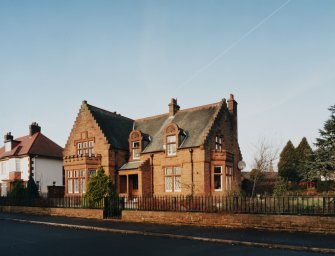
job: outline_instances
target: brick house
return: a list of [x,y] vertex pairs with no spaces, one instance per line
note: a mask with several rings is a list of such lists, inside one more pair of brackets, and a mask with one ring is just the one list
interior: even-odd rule
[[168,113],[160,115],[134,120],[122,116],[114,112],[110,112],[93,106],[84,101],[81,107],[63,153],[64,165],[66,176],[66,194],[79,194],[86,193],[86,186],[90,176],[95,174],[95,170],[100,166],[104,167],[105,171],[113,177],[121,196],[162,195],[224,195],[239,188],[241,177],[238,164],[242,159],[238,143],[237,118],[237,103],[231,94],[227,103],[225,99],[217,103],[181,110],[175,98],[170,101]]
[[55,185],[63,185],[63,167],[62,154],[63,148],[58,145],[41,133],[41,127],[36,123],[32,123],[29,127],[29,134],[25,136],[14,139],[11,133],[7,133],[4,137],[4,146],[0,150],[0,186],[1,196],[6,196],[8,191],[10,191],[13,184],[16,180],[21,180],[25,183],[28,181],[30,172],[32,173],[35,181],[38,186],[41,193],[45,195],[48,191],[47,187]]

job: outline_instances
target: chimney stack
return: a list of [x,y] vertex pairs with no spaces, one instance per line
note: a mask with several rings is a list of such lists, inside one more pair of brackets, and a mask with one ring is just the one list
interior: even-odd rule
[[41,127],[37,124],[39,123],[33,122],[29,127],[29,133],[30,131],[29,135],[32,136],[37,133],[40,132],[41,132]]
[[4,143],[8,142],[13,141],[13,135],[12,137],[11,132],[8,132],[4,137]]
[[238,137],[238,130],[237,113],[237,103],[234,99],[234,95],[232,94],[230,94],[230,97],[228,101],[228,109],[230,113],[233,123],[234,135],[237,140]]
[[170,104],[168,105],[169,107],[169,116],[174,116],[180,108],[180,107],[177,103],[177,99],[172,98]]

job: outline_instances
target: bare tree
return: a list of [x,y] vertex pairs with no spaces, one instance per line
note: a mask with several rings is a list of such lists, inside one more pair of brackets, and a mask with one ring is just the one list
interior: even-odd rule
[[260,139],[255,149],[254,157],[253,162],[253,168],[252,173],[249,174],[253,184],[251,197],[252,196],[253,197],[255,193],[255,190],[259,182],[264,175],[264,171],[265,172],[273,171],[273,163],[278,159],[279,151],[279,147],[276,147],[271,143],[262,138],[263,139]]

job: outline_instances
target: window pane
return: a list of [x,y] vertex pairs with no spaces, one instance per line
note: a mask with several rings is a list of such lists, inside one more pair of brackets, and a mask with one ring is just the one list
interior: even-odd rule
[[176,155],[176,144],[168,144],[167,147],[167,155],[169,156]]
[[174,179],[175,177],[174,182],[174,191],[177,192],[181,192],[181,176],[175,176]]
[[168,175],[172,175],[172,169],[173,168],[169,167],[167,168],[166,169],[165,174]]
[[83,144],[83,148],[88,148],[88,142],[84,142]]
[[72,174],[72,170],[69,170],[68,173],[68,177],[71,178],[73,173]]
[[232,184],[232,176],[226,176],[226,190],[229,191],[231,190]]
[[222,167],[220,166],[215,166],[214,169],[214,173],[219,174],[223,173],[222,172]]
[[165,192],[172,192],[172,177],[170,176],[166,177],[165,178]]
[[180,175],[181,173],[181,168],[179,167],[175,167],[174,170],[176,175]]
[[89,169],[88,174],[89,177],[97,175],[96,174],[96,170],[90,170]]
[[94,141],[89,141],[89,147],[93,147],[94,145]]
[[167,136],[167,143],[175,143],[176,141],[176,136],[174,135],[172,136]]
[[138,148],[134,148],[133,151],[133,159],[140,159],[140,149]]
[[73,180],[72,179],[68,179],[68,193],[73,193],[72,182]]
[[215,191],[221,191],[222,189],[222,175],[214,175],[214,187]]
[[79,193],[79,179],[74,179],[74,193]]
[[78,149],[81,149],[82,147],[82,143],[78,143],[77,146]]
[[133,148],[139,148],[140,144],[139,142],[133,142]]
[[86,182],[84,178],[82,178],[81,181],[81,185],[82,193],[86,193]]

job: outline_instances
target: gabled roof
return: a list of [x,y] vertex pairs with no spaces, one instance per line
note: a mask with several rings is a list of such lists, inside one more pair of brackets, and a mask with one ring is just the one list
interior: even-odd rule
[[183,143],[181,144],[180,148],[186,148],[199,146],[203,144],[206,136],[210,129],[217,114],[222,106],[221,102],[212,104],[188,109],[180,110],[173,116],[169,116],[169,113],[147,118],[135,120],[134,130],[135,129],[151,136],[151,142],[143,151],[144,153],[160,151],[164,151],[164,130],[168,124],[173,123],[186,132],[187,136]]
[[0,148],[0,159],[8,157],[22,156],[27,155],[34,155],[43,156],[62,159],[62,154],[63,148],[58,145],[54,142],[42,134],[43,133],[38,132],[31,136],[29,135],[15,139],[14,142],[16,144],[10,152],[6,152],[4,147]]
[[129,135],[132,130],[138,130],[147,136],[150,136],[150,142],[143,151],[143,153],[155,152],[160,151],[164,151],[164,130],[168,124],[173,123],[175,124],[186,133],[186,138],[180,146],[180,148],[187,148],[200,146],[204,143],[207,135],[218,113],[223,106],[223,102],[216,103],[187,109],[180,110],[173,116],[169,116],[169,113],[135,120],[117,114],[88,104],[84,101],[95,120],[109,143],[115,148],[129,150]]
[[128,139],[129,135],[132,130],[133,126],[133,120],[115,113],[87,104],[87,106],[96,121],[103,133],[107,140],[114,148],[128,150],[129,148]]

